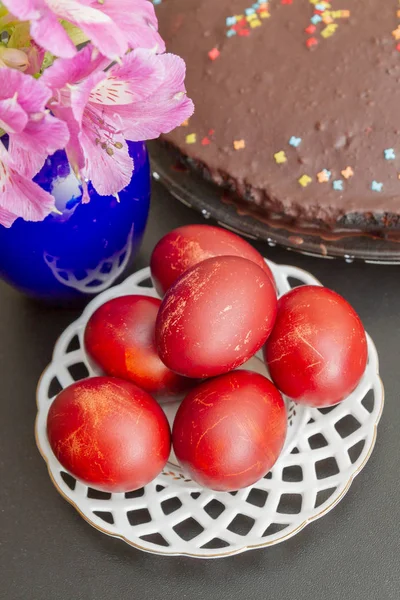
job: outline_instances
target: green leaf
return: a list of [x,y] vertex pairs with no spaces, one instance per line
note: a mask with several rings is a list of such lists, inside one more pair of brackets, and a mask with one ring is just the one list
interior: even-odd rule
[[2,3],[0,3],[0,18],[2,18],[6,15],[8,14],[8,10],[4,7]]
[[78,46],[85,43],[89,41],[89,37],[85,34],[84,34],[82,30],[77,27],[69,22],[62,20],[61,23],[74,45]]
[[26,48],[30,46],[30,27],[28,22],[23,22],[25,23],[18,24],[14,29],[8,42],[8,47],[16,49],[21,48]]
[[56,58],[57,57],[50,52],[46,52],[44,58],[42,65],[42,71],[44,71],[44,70],[52,65]]

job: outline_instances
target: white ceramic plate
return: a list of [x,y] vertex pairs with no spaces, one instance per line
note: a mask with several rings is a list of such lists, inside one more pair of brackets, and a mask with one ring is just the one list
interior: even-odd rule
[[[304,526],[327,513],[344,497],[353,479],[366,464],[375,443],[377,426],[384,403],[383,387],[378,372],[378,357],[372,340],[368,337],[369,356],[367,369],[357,389],[344,401],[334,408],[319,410],[297,405],[287,399],[288,417],[288,434],[283,452],[270,473],[254,485],[234,493],[221,493],[201,488],[185,474],[172,454],[164,471],[151,483],[140,490],[126,494],[106,494],[92,489],[75,479],[65,471],[52,452],[46,436],[46,421],[49,408],[57,392],[84,376],[98,374],[86,357],[83,347],[83,333],[90,315],[104,302],[114,297],[129,294],[157,295],[149,280],[150,272],[148,267],[134,274],[121,284],[100,294],[86,308],[81,317],[67,328],[56,343],[52,360],[39,382],[37,397],[38,413],[36,423],[36,438],[38,447],[47,464],[50,476],[57,489],[90,524],[104,533],[124,540],[131,545],[148,552],[171,555],[187,555],[201,558],[222,557],[279,543],[298,533]],[[280,295],[300,284],[322,285],[310,274],[293,266],[280,266],[267,261],[274,274]],[[163,404],[168,417],[172,422],[178,403]],[[267,374],[261,360],[253,358],[249,367]]]

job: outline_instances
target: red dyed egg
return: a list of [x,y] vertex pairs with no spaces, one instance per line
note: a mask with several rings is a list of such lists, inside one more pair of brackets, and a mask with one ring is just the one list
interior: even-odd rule
[[221,376],[201,384],[190,392],[179,407],[173,426],[173,445],[176,456],[181,464],[194,480],[203,486],[220,491],[230,491],[249,486],[257,481],[271,469],[281,452],[285,439],[287,427],[287,419],[285,405],[280,393],[270,381],[259,374],[243,370],[239,370]]
[[126,492],[140,488],[154,479],[162,470],[168,459],[170,451],[170,430],[166,416],[156,401],[148,394],[130,382],[110,377],[94,377],[77,382],[62,391],[53,402],[48,413],[47,426],[47,433],[51,448],[62,466],[76,478],[93,487],[110,492]]
[[280,299],[278,305],[278,316],[272,333],[264,349],[265,359],[274,382],[281,391],[298,402],[314,406],[327,406],[336,404],[348,396],[357,386],[366,368],[368,351],[365,330],[359,317],[346,300],[336,293],[324,287],[309,286],[295,288]]
[[189,268],[209,258],[228,255],[246,258],[256,263],[268,274],[275,286],[274,278],[270,269],[259,252],[243,239],[230,231],[221,228],[205,225],[188,225],[176,229],[164,236],[155,247],[151,257],[150,265],[153,282],[158,293],[162,297],[179,276]]
[[242,364],[261,348],[271,331],[276,317],[277,301],[274,288],[270,278],[265,271],[253,262],[243,258],[228,256],[207,259],[184,273],[167,292],[159,311],[156,324],[156,342],[160,358],[172,370],[188,377],[199,378],[215,376],[233,369]]
[[91,359],[107,374],[132,381],[142,388],[150,393],[168,395],[178,393],[188,388],[189,384],[188,380],[177,375],[167,368],[160,359],[157,353],[155,343],[155,323],[161,301],[152,297],[137,295],[130,295],[113,299],[100,306],[90,318],[85,331],[84,340],[86,350]]

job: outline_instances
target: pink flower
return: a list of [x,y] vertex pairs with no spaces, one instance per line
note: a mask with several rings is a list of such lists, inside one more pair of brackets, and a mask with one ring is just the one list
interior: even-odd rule
[[16,70],[0,67],[0,129],[8,135],[8,150],[0,137],[0,223],[9,227],[18,216],[30,220],[41,220],[54,208],[54,198],[30,180],[39,171],[48,155],[65,146],[70,138],[66,124],[47,113],[45,106],[51,94],[50,90],[37,80]]
[[142,47],[153,49],[163,53],[165,46],[157,31],[157,22],[153,5],[147,0],[72,0],[3,0],[4,5],[9,9],[11,13],[21,20],[28,20],[31,24],[31,35],[38,45],[60,57],[67,58],[74,56],[78,52],[59,20],[64,20],[75,25],[81,29],[98,49],[106,56],[111,59],[124,55],[129,48]]
[[129,183],[132,175],[133,165],[125,139],[136,141],[154,138],[173,129],[193,113],[193,104],[186,96],[184,87],[185,65],[180,58],[168,54],[158,55],[148,50],[138,49],[125,56],[120,65],[115,65],[104,73],[102,69],[108,64],[91,46],[87,46],[72,59],[59,59],[43,74],[42,81],[53,90],[54,98],[49,106],[55,115],[67,123],[70,131],[70,141],[66,148],[69,160],[75,171],[80,173],[83,180],[90,179],[100,195],[112,195],[117,193]]
[[29,178],[25,177],[16,171],[4,146],[0,139],[0,224],[9,228],[18,217],[31,221],[42,221],[54,208],[54,198],[47,192]]

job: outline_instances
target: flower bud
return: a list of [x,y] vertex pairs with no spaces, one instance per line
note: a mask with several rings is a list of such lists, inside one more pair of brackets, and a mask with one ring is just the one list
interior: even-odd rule
[[9,68],[16,69],[23,72],[27,69],[29,65],[29,61],[27,55],[22,50],[10,48],[4,48],[0,47],[0,62]]

